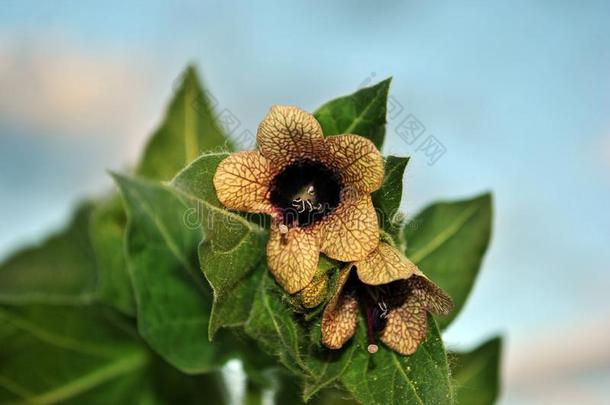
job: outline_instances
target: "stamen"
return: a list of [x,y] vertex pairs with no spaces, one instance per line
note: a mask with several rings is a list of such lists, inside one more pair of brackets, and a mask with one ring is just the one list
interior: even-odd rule
[[[291,222],[300,227],[307,227],[318,221],[335,210],[340,205],[342,184],[339,174],[334,168],[330,168],[319,162],[307,159],[302,159],[294,162],[286,167],[274,177],[270,186],[269,199],[273,206],[279,210],[284,218],[282,222],[291,227]],[[293,215],[296,219],[292,220]]]
[[279,224],[278,229],[279,227],[279,233],[282,235],[284,235],[288,233],[289,229],[287,225],[283,224]]
[[384,298],[380,298],[378,305],[381,312],[379,316],[380,319],[383,319],[387,317],[388,310],[387,305],[383,299]]
[[374,309],[367,305],[366,307],[367,323],[367,329],[368,345],[367,350],[370,354],[374,354],[378,351],[378,347],[375,340],[374,327],[375,319]]

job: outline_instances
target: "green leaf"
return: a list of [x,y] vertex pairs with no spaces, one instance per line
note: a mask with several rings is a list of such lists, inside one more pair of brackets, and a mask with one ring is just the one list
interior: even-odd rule
[[282,300],[282,293],[273,280],[268,274],[264,274],[257,289],[255,298],[248,321],[245,326],[246,333],[256,340],[267,353],[277,356],[286,367],[301,374],[307,374],[308,368],[300,350],[305,338],[305,330],[294,319],[295,315]]
[[125,377],[142,373],[149,361],[147,352],[116,318],[98,308],[94,309],[63,307],[26,306],[0,310],[0,356],[2,363],[0,374],[0,402],[52,403],[66,401],[111,381],[120,381]]
[[372,194],[373,203],[377,211],[382,229],[392,236],[395,242],[399,242],[400,236],[400,230],[402,226],[402,222],[399,216],[399,211],[402,195],[404,171],[409,161],[408,157],[387,156],[385,159],[385,175],[381,188]]
[[[319,340],[310,338],[310,331],[320,329],[319,321],[306,323],[302,320],[298,320],[283,298],[283,292],[265,269],[257,290],[250,316],[245,326],[246,332],[257,341],[263,350],[269,354],[278,357],[279,362],[304,382],[303,398],[306,402],[319,391],[336,381],[348,367],[356,345],[350,344],[341,350],[331,350],[321,347]],[[314,332],[311,336],[320,336]]]
[[0,371],[0,403],[23,404],[27,403],[98,404],[107,403],[132,404],[200,403],[202,396],[214,403],[226,403],[224,390],[216,375],[189,377],[164,364],[154,357],[140,341],[131,327],[113,313],[100,307],[30,306],[0,308],[0,357],[2,364]]
[[451,202],[436,203],[426,208],[407,224],[404,231],[407,244],[407,256],[433,281],[446,291],[453,299],[455,305],[451,315],[438,320],[443,329],[455,318],[463,306],[473,286],[490,239],[491,231],[492,208],[491,194],[484,194],[473,199]]
[[126,216],[119,194],[113,194],[100,202],[93,210],[90,221],[89,233],[95,253],[99,275],[99,296],[101,301],[110,305],[127,315],[135,316],[135,302],[132,287],[125,260],[123,243],[126,220]]
[[0,265],[0,302],[7,304],[46,303],[55,304],[70,304],[87,303],[94,299],[97,283],[97,270],[92,248],[87,232],[89,216],[92,208],[91,204],[82,204],[77,210],[69,225],[63,230],[53,235],[38,246],[33,246],[22,250],[13,255]]
[[359,334],[361,343],[353,357],[352,364],[341,377],[342,383],[354,396],[357,400],[365,404],[452,404],[454,400],[447,358],[439,331],[433,319],[429,316],[429,330],[427,338],[412,356],[402,356],[380,344],[378,353],[371,355],[365,349],[366,334],[364,324],[360,325]]
[[137,304],[138,329],[143,338],[172,365],[186,373],[200,373],[218,368],[229,358],[226,348],[219,344],[211,344],[207,338],[207,330],[212,302],[212,293],[197,266],[197,246],[202,237],[200,227],[186,225],[185,219],[192,209],[191,205],[177,194],[174,189],[155,182],[118,175],[113,176],[121,191],[129,218],[126,233],[126,249],[128,268],[131,276]]
[[[205,150],[216,148],[230,149],[230,145],[216,121],[208,100],[202,89],[194,67],[189,67],[184,73],[182,82],[170,104],[163,122],[149,140],[136,171],[139,176],[157,180],[168,180],[179,170]],[[119,196],[114,194],[99,205],[94,211],[91,222],[91,236],[100,268],[100,294],[103,301],[110,304],[126,314],[133,315],[135,311],[135,305],[122,247],[123,243],[126,217]]]
[[253,290],[239,284],[256,275],[250,275],[264,256],[267,234],[264,229],[248,221],[243,217],[222,207],[215,194],[213,183],[213,176],[220,161],[229,155],[225,153],[212,153],[201,156],[183,170],[172,180],[171,185],[194,203],[196,208],[185,221],[202,226],[204,238],[199,247],[199,258],[201,269],[214,291],[214,300],[209,327],[209,338],[213,338],[215,333],[222,327],[231,327],[243,325],[248,316]]
[[[260,282],[260,278],[265,270],[255,269],[246,273],[242,279],[238,280],[231,289],[218,288],[223,293],[219,293],[212,312],[209,333],[212,339],[216,333],[220,328],[227,327],[242,327],[247,321],[254,298],[256,289]],[[211,268],[207,272],[217,273],[217,266],[204,266],[202,263],[202,267]],[[208,255],[204,251],[203,255]]]
[[[305,404],[303,398],[300,394],[301,389],[300,382],[290,373],[281,370],[275,374],[277,381],[276,385],[277,389],[274,396],[274,403],[279,405],[288,404],[292,405]],[[313,397],[307,401],[307,404],[314,405],[359,405],[361,403],[351,398],[350,393],[340,389],[336,386],[323,389]]]
[[[94,289],[98,289],[100,299],[129,315],[135,314],[135,303],[123,252],[124,227],[126,218],[119,196],[114,195],[98,203],[91,215],[89,236],[83,235],[84,225],[89,220],[83,210],[79,210],[78,217],[66,231],[51,238],[40,247],[30,248],[11,258],[0,268],[0,302],[43,302],[66,303],[89,302],[94,298]],[[211,108],[201,88],[194,69],[189,67],[184,74],[184,80],[171,103],[165,119],[150,141],[138,168],[139,173],[150,178],[168,179],[203,150],[227,145],[224,135],[216,122]],[[96,261],[99,275],[95,271]],[[89,243],[93,246],[93,255]]]
[[207,95],[203,91],[194,67],[188,67],[183,75],[183,81],[173,98],[169,106],[164,119],[149,141],[136,171],[137,175],[153,179],[164,180],[169,180],[188,163],[198,157],[202,152],[220,148],[227,150],[232,147],[216,120]]
[[326,136],[341,134],[356,134],[370,139],[380,150],[383,144],[385,132],[387,100],[391,77],[373,86],[363,88],[350,95],[335,99],[321,106],[314,114],[315,118],[319,121]]
[[472,351],[465,353],[452,353],[453,373],[456,392],[457,403],[461,404],[478,405],[487,405],[494,404],[499,396],[500,388],[500,364],[502,345],[502,341],[500,337],[496,337],[487,341]]

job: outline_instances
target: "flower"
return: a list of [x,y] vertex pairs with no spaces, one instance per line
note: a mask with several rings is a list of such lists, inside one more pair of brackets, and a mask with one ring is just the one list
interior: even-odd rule
[[278,283],[290,294],[298,292],[307,286],[314,277],[321,252],[333,259],[345,262],[362,260],[378,246],[379,236],[378,222],[370,194],[381,186],[384,174],[383,158],[373,143],[361,136],[350,134],[324,137],[320,123],[310,114],[293,106],[273,106],[258,128],[257,135],[258,151],[234,152],[220,163],[214,177],[214,185],[219,201],[228,208],[246,212],[271,214],[272,224],[267,249],[268,266]]
[[359,308],[362,304],[367,320],[368,351],[373,354],[379,349],[374,340],[377,333],[381,341],[390,348],[403,355],[409,355],[415,352],[427,334],[427,312],[446,315],[452,308],[452,300],[447,294],[428,279],[415,265],[387,243],[381,242],[378,247],[364,260],[350,264],[340,272],[335,292],[325,308],[322,319],[322,343],[330,349],[340,349],[355,333]]

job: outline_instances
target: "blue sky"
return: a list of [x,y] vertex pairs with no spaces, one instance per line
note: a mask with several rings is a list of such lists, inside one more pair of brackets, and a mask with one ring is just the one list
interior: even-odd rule
[[413,113],[446,148],[446,153],[434,165],[394,133],[400,119],[389,120],[386,153],[413,156],[406,178],[403,208],[411,215],[432,200],[460,198],[491,190],[495,199],[494,237],[480,279],[463,313],[445,336],[453,347],[468,347],[494,332],[508,335],[507,402],[549,398],[525,381],[528,372],[538,375],[560,366],[552,354],[537,368],[520,358],[539,342],[559,336],[574,336],[557,347],[557,356],[573,358],[572,365],[553,380],[569,395],[581,388],[572,376],[610,381],[610,351],[603,346],[590,357],[606,361],[592,366],[579,351],[593,334],[609,336],[607,291],[610,286],[610,212],[610,26],[609,2],[525,1],[501,2],[375,2],[353,1],[284,3],[276,2],[102,2],[96,3],[7,1],[0,16],[0,255],[61,225],[77,200],[111,186],[104,170],[130,167],[145,139],[158,122],[174,82],[188,62],[196,63],[220,106],[230,109],[247,129],[254,130],[271,104],[295,104],[311,111],[328,99],[354,91],[365,79],[393,76],[392,95],[404,108],[403,115]]

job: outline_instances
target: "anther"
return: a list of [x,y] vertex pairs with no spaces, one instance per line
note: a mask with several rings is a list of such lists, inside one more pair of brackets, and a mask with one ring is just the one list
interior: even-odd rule
[[379,316],[379,318],[383,319],[387,317],[388,310],[387,305],[383,300],[382,298],[378,304],[378,305],[381,312]]
[[287,234],[289,230],[287,225],[283,224],[279,224],[278,229],[279,227],[279,233],[283,235]]

